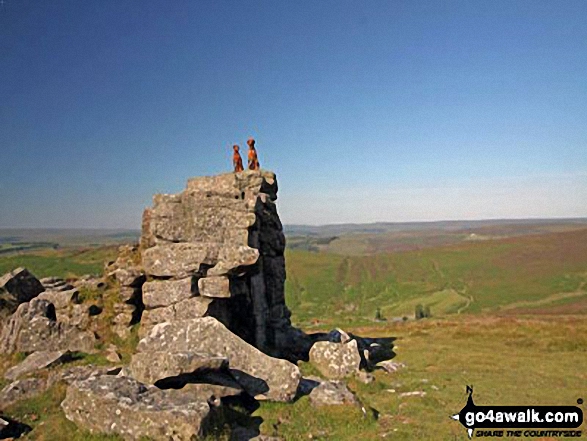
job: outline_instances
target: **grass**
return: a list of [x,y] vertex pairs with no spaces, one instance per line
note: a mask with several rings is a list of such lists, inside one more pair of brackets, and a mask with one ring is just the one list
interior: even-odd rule
[[[262,432],[267,435],[277,434],[289,440],[325,439],[332,440],[377,440],[389,438],[396,440],[467,440],[466,433],[462,426],[448,417],[463,407],[466,401],[465,385],[473,385],[475,401],[478,405],[576,405],[577,399],[586,396],[587,375],[583,368],[587,362],[587,321],[584,317],[548,318],[529,317],[517,319],[467,315],[445,319],[414,321],[400,324],[349,329],[356,334],[367,336],[397,336],[396,360],[408,366],[391,375],[379,370],[375,372],[376,382],[363,384],[351,378],[347,383],[365,406],[376,410],[380,415],[376,421],[369,413],[366,417],[359,409],[346,406],[314,409],[305,397],[292,404],[264,403],[256,413],[263,418]],[[426,396],[400,397],[401,392],[424,391]]]

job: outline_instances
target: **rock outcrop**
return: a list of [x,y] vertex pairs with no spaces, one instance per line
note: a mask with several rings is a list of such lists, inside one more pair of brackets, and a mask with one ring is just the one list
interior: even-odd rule
[[[143,335],[154,325],[163,321],[208,316],[213,316],[239,337],[267,354],[283,356],[290,350],[287,339],[292,330],[284,295],[285,267],[284,257],[285,239],[274,201],[277,196],[277,182],[274,174],[266,171],[245,171],[214,176],[189,179],[186,190],[178,194],[161,194],[154,197],[153,206],[144,212],[141,248],[143,269],[149,280],[143,288],[146,308]],[[178,315],[184,307],[190,308],[191,313]]]
[[[0,331],[0,353],[24,352],[33,354],[6,372],[6,379],[17,380],[2,390],[0,399],[11,403],[37,394],[59,381],[69,385],[62,408],[67,418],[88,431],[119,435],[125,439],[190,440],[206,434],[212,425],[226,423],[239,433],[234,413],[259,406],[256,400],[291,401],[300,394],[309,394],[313,405],[358,404],[356,397],[342,382],[307,379],[303,381],[296,361],[309,359],[325,377],[340,379],[364,369],[370,370],[391,354],[391,339],[365,339],[339,331],[309,335],[293,327],[285,300],[285,239],[275,203],[278,183],[272,172],[257,170],[190,179],[181,193],[154,195],[152,207],[144,210],[140,245],[120,247],[117,259],[105,265],[105,279],[88,276],[72,284],[57,278],[36,279],[23,268],[2,279],[12,315]],[[104,356],[117,367],[53,366],[70,360],[68,351],[93,352],[98,337],[90,328],[100,334]],[[139,342],[128,366],[120,366],[128,353],[117,349],[104,330],[107,323],[123,339],[131,335],[131,326],[139,323]],[[23,378],[48,367],[48,371],[31,378]],[[115,302],[104,296],[116,292]],[[89,296],[86,289],[102,290]],[[87,301],[98,298],[97,305]]]

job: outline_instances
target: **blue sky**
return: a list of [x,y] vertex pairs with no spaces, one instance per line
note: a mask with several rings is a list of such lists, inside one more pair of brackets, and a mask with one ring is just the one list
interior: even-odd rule
[[126,1],[5,0],[0,7],[0,227],[139,227],[141,213],[155,192],[181,192],[188,177],[230,171],[231,145],[255,136],[262,167],[276,171],[280,184],[279,211],[284,223],[322,223],[542,217],[587,217],[587,1],[551,1],[391,1]]

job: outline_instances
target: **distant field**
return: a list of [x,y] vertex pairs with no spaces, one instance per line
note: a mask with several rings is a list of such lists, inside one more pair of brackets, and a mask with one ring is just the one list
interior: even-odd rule
[[15,247],[39,244],[39,245],[63,247],[72,246],[93,246],[119,244],[129,242],[137,242],[141,232],[134,230],[112,229],[38,229],[0,228],[0,251],[4,245]]
[[540,235],[561,232],[574,231],[587,228],[587,219],[567,219],[566,220],[472,221],[456,221],[400,224],[334,225],[319,227],[304,227],[300,226],[286,227],[288,238],[288,248],[319,252],[326,252],[347,255],[365,255],[422,249],[455,244],[470,241],[490,241],[530,235]]
[[433,314],[494,312],[537,309],[543,311],[551,305],[572,313],[575,303],[581,311],[587,298],[587,229],[523,236],[487,241],[468,241],[453,245],[432,247],[411,251],[354,256],[293,250],[287,250],[286,257],[288,275],[286,286],[287,301],[294,313],[294,321],[311,325],[314,321],[364,323],[374,318],[377,307],[387,319],[410,314],[418,303],[430,306]]
[[57,250],[50,249],[15,253],[0,255],[0,275],[19,267],[26,267],[38,278],[51,276],[55,276],[64,278],[88,274],[101,275],[103,271],[104,262],[115,259],[117,250],[117,246],[105,246],[107,247],[83,248],[69,248]]

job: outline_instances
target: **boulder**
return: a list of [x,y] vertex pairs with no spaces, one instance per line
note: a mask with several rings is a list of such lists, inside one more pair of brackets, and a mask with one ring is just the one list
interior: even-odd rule
[[17,365],[12,367],[6,371],[4,378],[11,380],[15,380],[30,373],[55,364],[61,361],[68,351],[38,351],[31,354],[23,361]]
[[170,280],[146,282],[143,286],[143,302],[146,308],[149,309],[168,306],[194,296],[195,294],[191,277],[187,277],[179,280]]
[[147,384],[154,384],[159,380],[184,374],[195,374],[199,371],[206,371],[226,369],[228,365],[228,359],[224,357],[193,352],[186,352],[150,351],[148,352],[140,352],[133,355],[129,367],[131,376],[141,382]]
[[161,390],[153,386],[146,386],[129,377],[99,376],[75,382],[68,387],[65,399],[61,405],[66,417],[80,427],[92,433],[117,434],[127,440],[151,439],[155,441],[188,441],[206,434],[211,409],[206,399],[190,391],[174,390]]
[[359,369],[361,362],[361,357],[359,353],[356,340],[351,340],[346,343],[335,343],[327,341],[320,341],[315,343],[310,350],[309,357],[311,363],[326,377],[337,379],[347,377]]
[[147,336],[141,339],[137,347],[138,351],[148,353],[154,351],[211,353],[228,358],[230,372],[250,395],[277,401],[289,401],[294,398],[301,375],[297,366],[285,360],[273,358],[263,353],[232,333],[221,323],[212,317],[206,317],[161,323],[153,327]]
[[65,350],[87,352],[93,352],[97,337],[91,332],[82,330],[74,326],[56,321],[55,309],[51,303],[46,300],[35,298],[29,302],[21,304],[3,329],[0,338],[0,353],[47,351],[58,351]]
[[25,378],[27,379],[17,380],[3,388],[0,392],[0,410],[3,410],[19,401],[35,397],[43,392],[47,389],[47,380],[42,378]]

